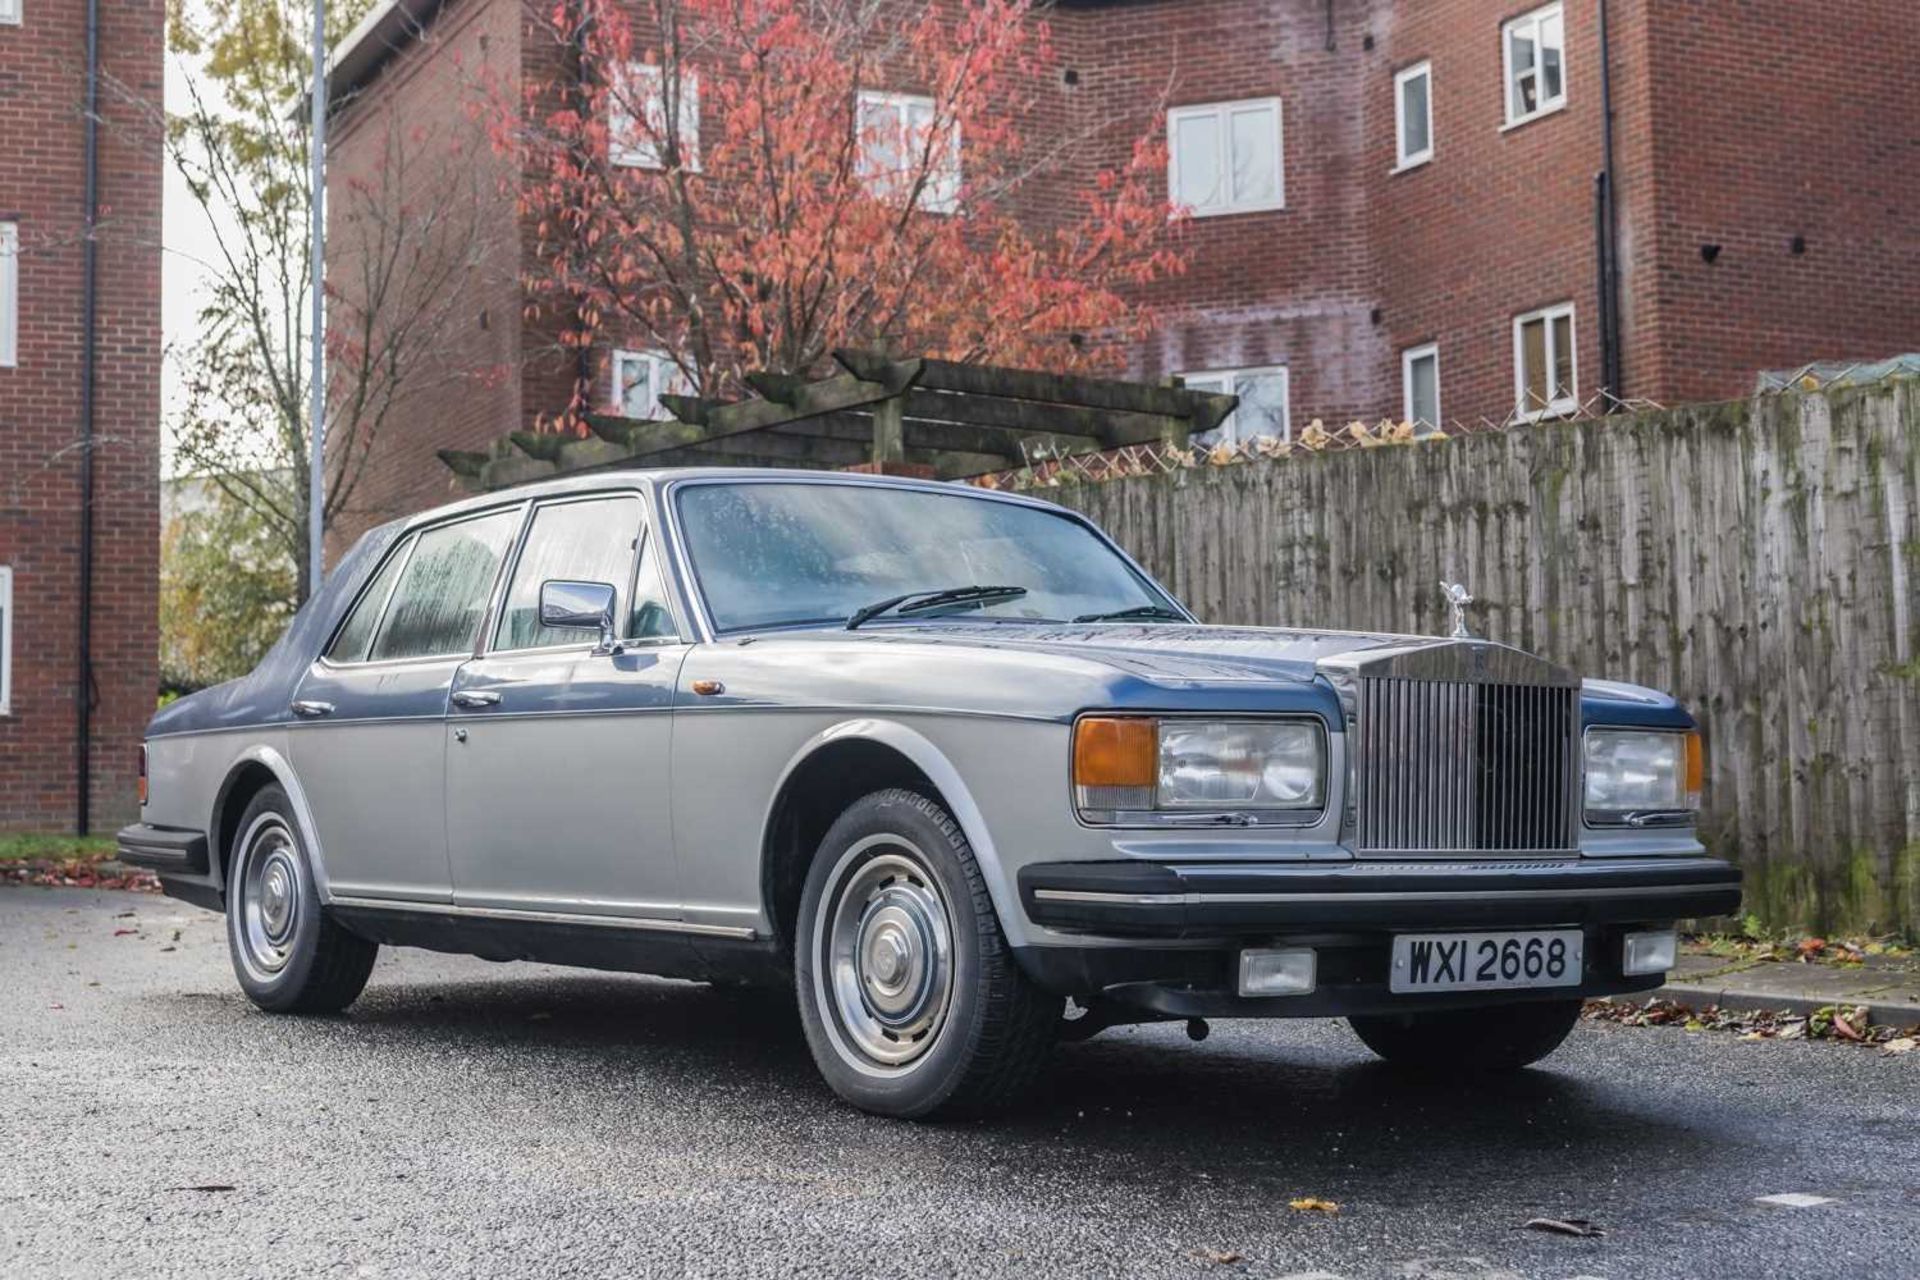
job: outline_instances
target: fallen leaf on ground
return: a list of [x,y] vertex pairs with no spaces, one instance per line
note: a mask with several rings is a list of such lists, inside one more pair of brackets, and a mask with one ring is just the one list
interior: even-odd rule
[[1524,1223],[1524,1229],[1536,1230],[1551,1233],[1583,1238],[1599,1237],[1606,1233],[1588,1220],[1580,1219],[1566,1219],[1534,1218]]
[[210,1184],[181,1185],[171,1190],[207,1193],[215,1193],[232,1192],[237,1188],[230,1184]]
[[1884,1047],[1886,1054],[1904,1054],[1914,1051],[1916,1047],[1920,1047],[1920,1040],[1910,1037],[1901,1037],[1887,1042]]
[[139,930],[132,928],[120,928],[113,931],[113,937],[135,935]]
[[1319,1212],[1329,1214],[1338,1214],[1339,1208],[1338,1203],[1315,1197],[1303,1197],[1290,1200],[1289,1205],[1291,1210],[1306,1212]]
[[1237,1251],[1227,1250],[1201,1249],[1196,1255],[1207,1263],[1218,1265],[1228,1265],[1243,1261],[1243,1255]]

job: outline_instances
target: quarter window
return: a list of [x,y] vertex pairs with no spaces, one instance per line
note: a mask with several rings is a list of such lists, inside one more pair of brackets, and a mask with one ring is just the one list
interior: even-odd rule
[[1579,408],[1573,308],[1569,303],[1518,316],[1514,323],[1516,390],[1516,411],[1521,417],[1536,418],[1570,413]]
[[946,214],[957,206],[961,179],[961,145],[958,121],[949,121],[942,137],[935,139],[936,104],[932,97],[862,90],[857,98],[857,127],[859,131],[858,174],[869,190],[882,199],[904,201],[915,182],[924,174],[926,180],[919,193],[918,208]]
[[537,509],[512,578],[492,647],[496,650],[518,650],[595,643],[599,633],[587,629],[547,627],[539,620],[539,598],[542,584],[553,579],[608,583],[616,586],[616,618],[627,595],[627,586],[642,528],[643,508],[638,496],[622,496],[546,505]]
[[1169,148],[1169,193],[1171,202],[1201,216],[1279,209],[1284,207],[1284,176],[1281,103],[1278,97],[1175,108],[1168,112]]
[[1184,385],[1191,390],[1232,394],[1240,396],[1240,404],[1218,428],[1194,437],[1192,443],[1203,446],[1246,441],[1260,437],[1291,439],[1289,371],[1284,366],[1183,374]]
[[421,533],[401,574],[368,656],[374,661],[453,655],[471,651],[485,613],[501,559],[520,523],[519,507],[437,527]]
[[680,72],[678,92],[668,102],[665,73],[659,65],[632,62],[617,75],[609,96],[609,160],[616,166],[664,170],[670,142],[675,145],[682,165],[690,171],[700,171],[700,127],[698,79],[691,71]]
[[1508,125],[1515,125],[1565,106],[1564,27],[1562,5],[1550,4],[1507,22],[1503,29],[1504,59]]
[[1439,382],[1439,361],[1437,345],[1428,344],[1403,351],[1403,419],[1419,428],[1436,429],[1441,425]]
[[628,635],[635,640],[665,639],[678,637],[678,630],[666,598],[659,571],[657,545],[650,537],[643,540],[637,574]]
[[659,402],[661,394],[691,394],[692,385],[674,361],[663,353],[619,349],[612,354],[612,404],[615,411],[625,417],[649,420],[658,420],[672,417]]
[[1431,63],[1423,62],[1398,72],[1395,77],[1396,123],[1396,169],[1406,169],[1425,163],[1433,157],[1433,142],[1431,100]]
[[359,600],[347,622],[336,636],[327,653],[328,660],[338,663],[365,662],[373,636],[392,593],[393,586],[412,551],[413,540],[409,539],[389,556]]
[[7,566],[0,566],[0,716],[11,714],[11,671],[12,649],[11,639],[14,614],[12,600],[12,568]]
[[18,354],[19,244],[17,223],[0,222],[0,367],[16,367]]

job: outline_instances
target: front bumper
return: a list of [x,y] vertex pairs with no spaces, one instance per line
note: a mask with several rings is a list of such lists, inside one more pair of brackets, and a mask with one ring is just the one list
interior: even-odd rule
[[1018,875],[1021,902],[1030,921],[1051,929],[1116,937],[1179,939],[1308,931],[1548,925],[1591,925],[1731,914],[1740,906],[1740,870],[1721,860],[1699,857],[1393,862],[1388,861],[1182,864],[1133,861],[1029,864]]

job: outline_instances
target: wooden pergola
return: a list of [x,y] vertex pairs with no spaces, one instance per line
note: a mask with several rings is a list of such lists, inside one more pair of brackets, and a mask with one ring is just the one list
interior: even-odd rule
[[755,397],[729,402],[671,395],[659,397],[674,419],[649,420],[590,414],[590,437],[515,431],[484,452],[441,450],[438,457],[473,491],[491,491],[539,479],[615,468],[708,465],[873,470],[958,479],[1018,468],[1033,460],[1155,442],[1185,445],[1191,436],[1217,427],[1238,403],[1233,395],[1190,391],[1173,382],[1155,385],[918,358],[899,360],[868,352],[841,350],[833,354],[842,372],[819,380],[767,374],[747,375]]

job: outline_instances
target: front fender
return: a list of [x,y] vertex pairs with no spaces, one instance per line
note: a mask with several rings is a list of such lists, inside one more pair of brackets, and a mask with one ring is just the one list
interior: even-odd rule
[[885,746],[905,757],[931,781],[973,849],[1005,936],[1010,944],[1018,947],[1027,943],[1024,915],[1019,911],[1017,890],[1006,873],[983,814],[970,788],[945,752],[918,730],[889,718],[861,717],[839,721],[811,737],[789,759],[772,791],[762,822],[762,831],[770,829],[778,797],[785,793],[789,779],[815,753],[836,743],[859,739]]

